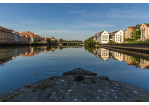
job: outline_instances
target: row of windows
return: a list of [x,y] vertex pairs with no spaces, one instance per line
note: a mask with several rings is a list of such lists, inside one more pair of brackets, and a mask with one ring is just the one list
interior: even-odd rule
[[[0,40],[6,40],[6,38],[0,38]],[[7,37],[7,40],[14,41],[14,39],[8,39]]]
[[145,37],[142,37],[142,39],[145,39]]

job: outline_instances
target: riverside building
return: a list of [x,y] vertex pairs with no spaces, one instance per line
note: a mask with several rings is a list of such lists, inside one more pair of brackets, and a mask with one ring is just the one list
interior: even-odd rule
[[105,30],[103,31],[102,31],[94,35],[93,40],[100,43],[100,44],[104,44],[109,42],[109,35],[107,31]]

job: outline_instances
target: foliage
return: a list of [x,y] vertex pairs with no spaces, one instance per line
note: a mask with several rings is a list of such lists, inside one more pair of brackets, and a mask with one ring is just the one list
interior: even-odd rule
[[83,41],[75,40],[66,40],[60,39],[59,42],[81,42]]
[[109,40],[108,44],[120,44],[118,42],[110,41]]
[[140,29],[139,31],[133,31],[132,34],[132,42],[134,40],[138,40],[140,37],[141,33]]
[[93,53],[93,52],[96,48],[96,47],[84,46],[85,50],[87,50],[91,53]]
[[145,43],[149,43],[149,38],[146,38],[148,39],[145,39],[144,43],[145,41]]
[[57,40],[54,40],[53,43],[57,43]]
[[99,45],[99,42],[96,42],[96,45]]
[[51,43],[51,39],[49,38],[47,38],[46,41],[47,43]]
[[63,42],[65,40],[61,39],[60,38],[59,42]]
[[91,38],[85,40],[84,43],[84,44],[91,45],[95,45],[96,43],[93,39],[93,37],[89,37]]
[[130,38],[125,38],[126,41],[132,41],[132,39]]

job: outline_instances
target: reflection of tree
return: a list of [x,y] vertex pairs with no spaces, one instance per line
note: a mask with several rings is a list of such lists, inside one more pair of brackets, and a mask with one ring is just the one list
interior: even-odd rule
[[85,50],[87,50],[91,53],[93,53],[93,52],[97,47],[84,46]]
[[59,47],[60,50],[64,49],[64,47]]
[[47,46],[46,50],[49,51],[53,51],[58,47],[56,46]]

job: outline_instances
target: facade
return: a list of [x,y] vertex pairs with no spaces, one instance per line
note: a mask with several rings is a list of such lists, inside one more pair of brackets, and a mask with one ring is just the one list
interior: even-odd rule
[[129,26],[124,32],[124,38],[131,38],[133,34],[133,31],[136,31],[136,26]]
[[21,37],[19,33],[17,32],[13,32],[14,34],[14,42],[21,42]]
[[123,43],[124,42],[123,35],[123,31],[121,30],[113,32],[112,33],[112,41],[120,43]]
[[25,42],[28,43],[28,36],[26,35],[21,35],[21,42]]
[[0,42],[14,42],[14,33],[13,35],[12,30],[6,28],[0,27]]
[[104,30],[104,31],[98,33],[94,35],[93,40],[96,40],[94,41],[98,42],[102,44],[110,42],[109,41],[109,36],[108,32]]
[[32,33],[34,32],[24,31],[20,34],[23,35],[28,35],[29,36],[29,40],[28,38],[29,42],[34,42],[34,33]]
[[140,26],[141,33],[140,40],[144,40],[148,38],[149,38],[149,22],[148,24],[144,23]]

